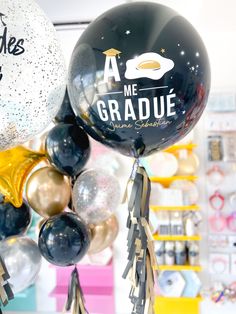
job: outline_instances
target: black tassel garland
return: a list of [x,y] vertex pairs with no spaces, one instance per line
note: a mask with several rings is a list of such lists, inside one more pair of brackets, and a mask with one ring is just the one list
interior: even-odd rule
[[71,274],[71,277],[68,290],[68,295],[65,307],[65,309],[64,313],[71,310],[71,314],[88,314],[88,312],[85,307],[85,302],[82,290],[79,279],[79,275],[78,272],[77,267],[75,267]]
[[[9,283],[7,281],[10,277],[4,262],[2,258],[0,256],[0,297],[1,303],[5,306],[8,304],[9,300],[13,299],[14,297],[12,290]],[[0,313],[2,313],[1,311],[0,309]]]
[[[129,196],[128,203],[129,217],[128,215],[127,226],[129,230],[127,239],[128,243],[128,262],[122,278],[127,278],[128,276],[132,284],[129,297],[133,305],[132,314],[154,314],[154,293],[155,277],[157,274],[157,266],[153,243],[153,239],[149,224],[149,202],[151,187],[150,181],[145,169],[139,165],[137,160],[134,165],[134,168],[128,185],[132,184],[131,192]],[[129,193],[127,190],[126,197]]]

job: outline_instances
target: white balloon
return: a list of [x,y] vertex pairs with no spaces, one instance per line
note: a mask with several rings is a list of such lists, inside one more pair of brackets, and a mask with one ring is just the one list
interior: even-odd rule
[[63,100],[66,83],[66,71],[65,62],[57,39],[55,30],[52,24],[33,0],[1,0],[0,5],[0,150],[4,150],[16,146],[29,140],[44,130],[50,123],[57,113]]
[[0,242],[0,254],[4,261],[10,276],[9,282],[13,288],[13,292],[16,293],[20,292],[27,288],[35,282],[41,267],[41,255],[38,248],[37,244],[31,239],[27,237],[23,237],[13,236],[15,237],[10,237],[5,240]]

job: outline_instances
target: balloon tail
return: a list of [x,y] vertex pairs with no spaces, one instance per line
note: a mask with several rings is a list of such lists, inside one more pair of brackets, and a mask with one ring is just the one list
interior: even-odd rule
[[85,307],[85,302],[82,290],[80,283],[78,271],[77,267],[75,267],[71,274],[70,284],[69,284],[67,301],[66,302],[64,313],[71,310],[71,314],[88,314],[88,312]]
[[[5,306],[8,304],[9,300],[13,299],[14,297],[14,295],[11,288],[9,283],[7,281],[10,277],[5,264],[2,258],[0,256],[0,295],[1,303]],[[2,313],[1,311],[0,309],[0,313]]]
[[123,274],[123,278],[129,278],[131,282],[131,288],[129,297],[133,305],[132,314],[154,314],[154,302],[155,298],[154,293],[155,278],[157,274],[157,263],[154,250],[153,239],[149,224],[149,202],[151,187],[150,181],[145,169],[139,165],[138,159],[136,160],[130,180],[132,183],[132,189],[128,201],[129,217],[128,215],[127,226],[129,230],[127,239],[128,243],[128,263]]

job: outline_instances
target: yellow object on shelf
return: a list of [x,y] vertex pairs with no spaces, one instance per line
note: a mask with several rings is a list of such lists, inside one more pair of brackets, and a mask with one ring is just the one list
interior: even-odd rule
[[150,177],[151,182],[156,182],[162,184],[162,185],[167,187],[174,181],[179,180],[183,180],[194,181],[199,177],[195,176],[180,176],[164,177],[157,177],[151,176],[153,177]]
[[175,152],[182,149],[187,149],[185,150],[191,151],[198,146],[196,145],[198,144],[189,143],[191,144],[186,144],[174,145],[166,149],[165,152],[166,152],[170,153]]
[[201,297],[193,298],[189,298],[183,297],[177,298],[161,297],[159,296],[155,298],[155,303],[154,307],[155,311],[155,314],[199,314],[200,310],[200,303],[203,299]]
[[202,271],[202,267],[199,265],[195,266],[187,265],[158,265],[156,269],[156,270],[165,271],[183,271],[187,270],[191,271],[200,272]]
[[154,211],[197,211],[201,208],[197,205],[181,206],[162,206],[154,205],[150,205],[150,208]]
[[201,240],[201,236],[200,235],[188,236],[165,235],[160,235],[156,234],[154,235],[153,236],[154,240],[163,241],[199,241]]

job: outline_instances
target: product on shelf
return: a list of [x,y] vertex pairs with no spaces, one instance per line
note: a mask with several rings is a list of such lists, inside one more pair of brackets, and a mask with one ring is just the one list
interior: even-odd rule
[[185,243],[180,241],[176,241],[175,244],[175,259],[176,265],[185,265],[187,260],[186,247]]

